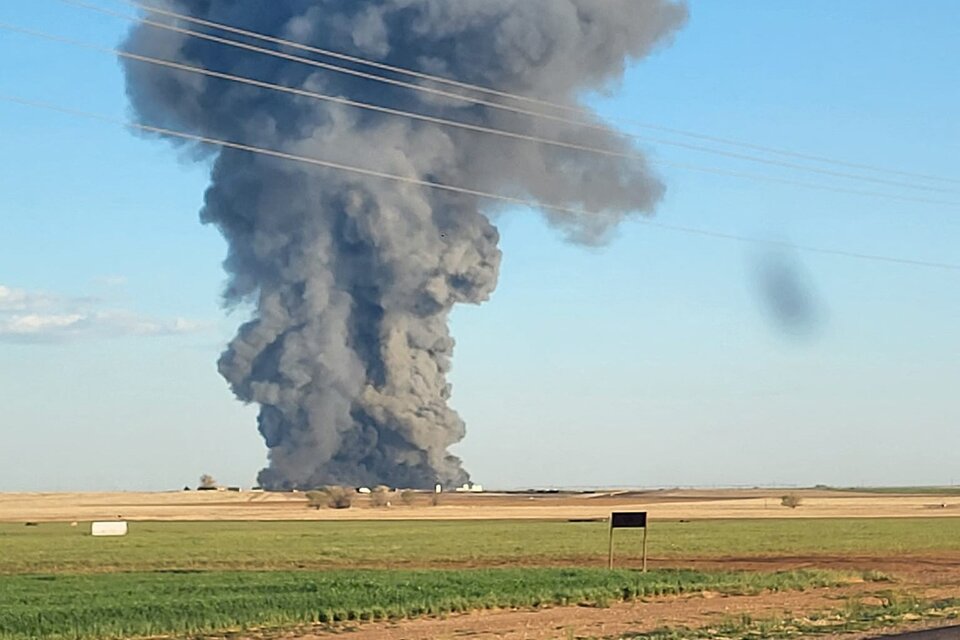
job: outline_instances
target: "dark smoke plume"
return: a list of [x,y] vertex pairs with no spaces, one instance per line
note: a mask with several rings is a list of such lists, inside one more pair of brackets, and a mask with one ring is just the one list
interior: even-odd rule
[[[487,217],[495,207],[481,199],[225,149],[216,151],[201,220],[218,228],[228,242],[226,304],[253,302],[256,310],[221,357],[218,368],[241,400],[260,404],[259,427],[269,449],[269,465],[259,476],[266,487],[308,487],[327,483],[426,486],[464,482],[468,476],[447,448],[464,438],[464,423],[448,405],[450,386],[446,380],[454,344],[446,322],[454,303],[482,303],[495,288],[500,259],[497,230]],[[624,216],[651,212],[664,191],[644,162],[580,153],[384,115],[124,60],[129,98],[139,118],[147,123],[421,179],[585,209],[590,216],[544,212],[574,242],[600,243]],[[684,22],[686,9],[668,0],[164,0],[158,7],[496,88],[575,105],[584,91],[604,89],[620,78],[628,61],[641,57]],[[128,36],[127,50],[266,81],[568,142],[631,152],[625,137],[510,114],[359,79],[140,25]]]

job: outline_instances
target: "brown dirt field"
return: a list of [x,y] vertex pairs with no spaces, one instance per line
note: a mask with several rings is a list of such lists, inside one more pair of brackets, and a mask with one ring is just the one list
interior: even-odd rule
[[803,497],[802,509],[786,510],[778,504],[783,490],[671,490],[667,491],[612,491],[592,493],[532,494],[444,494],[438,507],[396,505],[377,511],[362,508],[369,497],[358,496],[353,510],[311,510],[303,508],[306,499],[303,493],[221,492],[104,493],[0,493],[0,522],[90,520],[115,517],[119,514],[130,520],[177,520],[181,521],[232,520],[503,519],[558,519],[607,517],[611,509],[642,510],[655,507],[658,519],[790,518],[885,517],[960,517],[960,496],[914,495],[888,495],[808,490],[790,491]]

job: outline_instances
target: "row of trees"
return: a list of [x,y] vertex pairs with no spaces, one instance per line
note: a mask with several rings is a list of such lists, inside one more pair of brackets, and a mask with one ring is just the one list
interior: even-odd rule
[[[333,509],[345,509],[351,507],[356,493],[352,488],[336,486],[328,486],[305,493],[310,508],[320,509],[325,507]],[[417,492],[410,490],[394,491],[385,486],[378,486],[370,492],[370,505],[377,508],[383,508],[391,506],[394,500],[399,499],[405,506],[414,506],[418,500]],[[439,502],[439,494],[431,494],[431,505],[436,506]]]

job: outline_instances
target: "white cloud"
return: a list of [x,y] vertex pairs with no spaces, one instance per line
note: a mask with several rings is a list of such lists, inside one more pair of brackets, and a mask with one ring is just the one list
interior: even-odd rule
[[207,324],[180,318],[167,319],[153,318],[124,309],[106,308],[102,300],[86,297],[68,297],[39,292],[33,292],[0,285],[0,342],[58,342],[81,339],[133,336],[164,336],[193,333],[207,329]]
[[25,311],[42,307],[48,305],[52,302],[51,297],[45,294],[31,293],[21,290],[0,285],[0,313]]

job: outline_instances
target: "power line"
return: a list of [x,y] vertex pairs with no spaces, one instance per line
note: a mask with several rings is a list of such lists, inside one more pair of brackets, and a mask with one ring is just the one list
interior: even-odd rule
[[[114,0],[148,12],[178,19],[243,36],[338,59],[361,65],[391,72],[436,83],[547,107],[587,117],[593,117],[593,113],[587,109],[558,103],[534,97],[508,92],[394,65],[306,44],[171,11],[133,0]],[[737,146],[758,151],[841,166],[928,180],[960,183],[958,179],[895,170],[873,165],[856,163],[734,140],[722,137],[652,124],[629,118],[617,117],[613,120],[632,124],[639,127],[732,146]]]
[[79,0],[59,0],[62,2],[95,12],[165,30],[304,64],[327,70],[460,101],[492,108],[512,113],[585,128],[623,137],[630,137],[640,141],[686,149],[740,160],[803,171],[832,177],[935,192],[954,193],[953,190],[870,177],[808,166],[784,161],[767,159],[740,153],[720,150],[693,144],[649,137],[616,131],[602,125],[512,106],[480,98],[474,98],[461,94],[394,79],[286,53],[156,21],[127,15],[85,3]]
[[[284,160],[298,162],[355,174],[498,201],[538,209],[545,209],[580,216],[589,216],[595,214],[583,209],[503,195],[355,166],[232,141],[219,139],[120,119],[108,116],[9,95],[0,94],[0,101],[17,104],[32,108],[45,110],[178,138],[209,145],[263,155]],[[648,219],[639,219],[643,224],[668,231],[745,243],[789,248],[801,251],[871,261],[955,271],[960,271],[960,264],[870,254],[773,241],[706,229],[664,223]]]
[[749,179],[840,193],[958,207],[960,202],[945,201],[809,183],[790,179],[673,162],[655,158],[649,159],[642,155],[621,152],[549,139],[510,131],[435,117],[311,91],[210,70],[190,65],[133,53],[118,49],[96,45],[61,36],[24,28],[0,22],[0,30],[4,30],[164,67],[205,76],[353,107],[481,133],[497,135],[509,138],[625,159],[646,161],[656,164],[705,173]]

